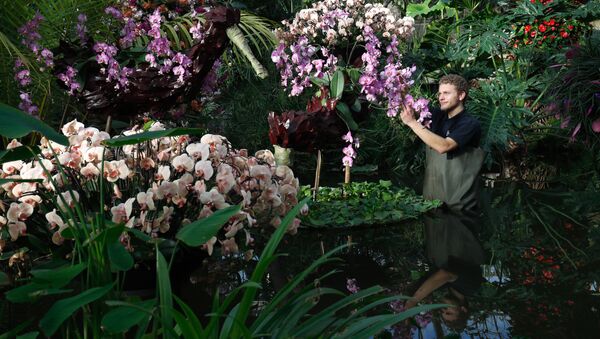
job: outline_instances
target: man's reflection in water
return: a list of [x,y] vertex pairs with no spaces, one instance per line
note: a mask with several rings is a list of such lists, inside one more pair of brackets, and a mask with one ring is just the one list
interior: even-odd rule
[[485,255],[484,251],[475,235],[479,232],[480,218],[475,215],[459,214],[453,212],[439,210],[425,216],[426,254],[432,267],[431,274],[426,276],[414,294],[412,299],[407,301],[406,309],[413,307],[422,300],[438,289],[447,289],[447,293],[440,302],[455,305],[441,310],[441,316],[448,327],[456,331],[460,331],[466,327],[469,311],[468,297],[476,293],[484,280],[481,267],[485,260]]

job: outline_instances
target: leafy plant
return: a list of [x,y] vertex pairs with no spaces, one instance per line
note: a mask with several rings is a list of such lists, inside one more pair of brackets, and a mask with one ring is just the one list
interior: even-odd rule
[[[404,297],[396,296],[384,296],[384,289],[378,286],[371,287],[350,295],[334,289],[318,286],[318,280],[303,286],[306,279],[314,270],[335,260],[332,256],[346,246],[335,248],[318,259],[279,290],[267,304],[257,311],[257,316],[248,321],[248,317],[254,309],[254,298],[263,281],[268,267],[277,256],[275,252],[285,233],[287,227],[309,198],[305,198],[283,220],[281,226],[272,236],[266,246],[249,280],[237,288],[221,301],[215,296],[212,312],[208,314],[208,322],[201,321],[188,305],[171,293],[167,266],[164,256],[157,250],[158,298],[149,301],[125,304],[114,302],[108,303],[119,307],[104,316],[103,323],[106,328],[115,329],[121,332],[136,325],[143,331],[137,331],[136,338],[142,337],[149,321],[153,322],[153,334],[160,333],[165,336],[181,338],[206,338],[210,337],[233,338],[269,337],[286,338],[291,336],[310,337],[320,336],[342,338],[366,337],[375,335],[389,326],[400,322],[421,312],[437,308],[444,305],[425,305],[400,313],[382,313],[379,308]],[[328,295],[338,296],[338,300],[320,310],[313,311],[321,298]],[[127,314],[136,315],[136,317],[122,318]],[[237,304],[233,303],[239,296],[240,300]],[[323,278],[334,273],[329,271]]]
[[[407,219],[414,219],[426,211],[441,206],[441,201],[428,201],[417,195],[411,189],[394,187],[390,181],[381,180],[377,183],[367,182],[354,182],[337,188],[320,186],[316,201],[310,203],[309,214],[301,218],[303,225],[311,227],[348,227],[366,225],[377,225],[392,223]],[[311,196],[311,188],[303,185],[300,196]]]

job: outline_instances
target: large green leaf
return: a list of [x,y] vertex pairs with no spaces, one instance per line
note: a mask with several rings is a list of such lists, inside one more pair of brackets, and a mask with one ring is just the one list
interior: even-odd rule
[[40,120],[33,117],[18,109],[0,102],[0,121],[3,121],[0,125],[0,135],[9,138],[19,138],[27,135],[35,131],[39,132],[49,139],[62,145],[68,146],[69,142],[67,137],[57,132],[51,127]]
[[36,154],[40,154],[40,149],[36,146],[31,147],[25,146],[21,146],[6,150],[0,152],[0,164],[2,163],[19,160],[29,160]]
[[71,280],[77,276],[86,268],[85,264],[82,263],[74,265],[69,265],[61,268],[55,269],[50,269],[32,270],[31,273],[33,277],[33,282],[35,283],[47,285],[49,287],[60,288],[68,284]]
[[153,314],[149,311],[155,304],[156,300],[148,300],[135,303],[120,303],[120,306],[106,313],[102,319],[102,324],[107,331],[113,333],[120,333],[126,331],[132,327],[139,324],[144,320]]
[[132,255],[126,250],[124,246],[119,240],[107,243],[107,249],[111,267],[111,270],[116,271],[127,271],[133,267],[134,261]]
[[126,271],[132,268],[134,263],[132,255],[128,252],[120,241],[120,236],[123,232],[125,228],[123,224],[106,229],[105,239],[106,245],[112,271]]
[[164,130],[156,131],[148,131],[132,135],[119,137],[107,140],[106,139],[103,143],[108,146],[118,147],[128,145],[132,145],[159,138],[167,137],[171,137],[183,135],[200,135],[206,132],[204,129],[194,128],[175,128],[173,129]]
[[48,311],[40,321],[39,325],[46,336],[50,337],[55,333],[65,320],[72,316],[77,311],[82,307],[102,297],[106,294],[113,288],[114,284],[110,284],[105,286],[92,288],[85,291],[75,296],[57,301]]
[[35,283],[31,283],[15,288],[5,293],[6,299],[14,303],[23,303],[35,301],[38,298],[43,296],[61,294],[67,293],[73,291],[69,289],[49,288],[48,285]]
[[344,88],[344,75],[343,71],[339,70],[337,70],[334,74],[331,81],[330,88],[332,97],[339,100],[342,96]]
[[38,331],[34,331],[30,332],[17,336],[16,339],[34,339],[38,337],[39,333]]
[[229,219],[240,211],[241,206],[237,205],[233,205],[223,209],[219,210],[206,218],[198,220],[181,228],[175,237],[189,246],[199,246],[205,243],[213,237]]

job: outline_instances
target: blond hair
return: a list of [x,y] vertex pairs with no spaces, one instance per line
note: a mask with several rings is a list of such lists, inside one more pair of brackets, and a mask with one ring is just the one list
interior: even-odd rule
[[449,84],[455,86],[455,87],[459,93],[463,92],[468,96],[469,85],[465,78],[459,75],[455,74],[449,74],[441,77],[439,82],[440,86],[442,84]]

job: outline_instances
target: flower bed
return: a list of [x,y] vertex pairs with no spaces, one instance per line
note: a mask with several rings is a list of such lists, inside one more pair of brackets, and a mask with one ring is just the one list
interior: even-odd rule
[[[39,155],[29,161],[18,160],[3,163],[0,178],[4,179],[0,191],[3,200],[8,202],[8,208],[0,216],[0,242],[2,249],[16,247],[15,241],[29,233],[42,237],[51,237],[55,245],[65,243],[65,230],[88,223],[90,219],[107,216],[114,224],[125,224],[126,230],[121,236],[121,242],[132,252],[129,236],[136,230],[153,238],[172,238],[181,226],[206,217],[231,205],[241,205],[241,210],[227,222],[218,237],[213,237],[203,245],[211,254],[214,246],[222,249],[222,255],[240,251],[238,241],[250,247],[253,242],[252,229],[267,233],[269,228],[279,226],[282,217],[297,203],[298,181],[289,167],[275,165],[272,152],[264,150],[250,156],[246,150],[234,150],[225,137],[208,134],[198,138],[181,133],[171,133],[160,122],[151,122],[124,132],[125,137],[111,139],[109,134],[83,125],[75,120],[63,126],[62,133],[69,138],[69,146],[64,146],[44,138],[39,145]],[[289,228],[289,233],[295,233],[300,222],[296,218]],[[163,137],[150,140],[141,138],[149,133]],[[12,140],[9,150],[21,146],[19,142]]]

